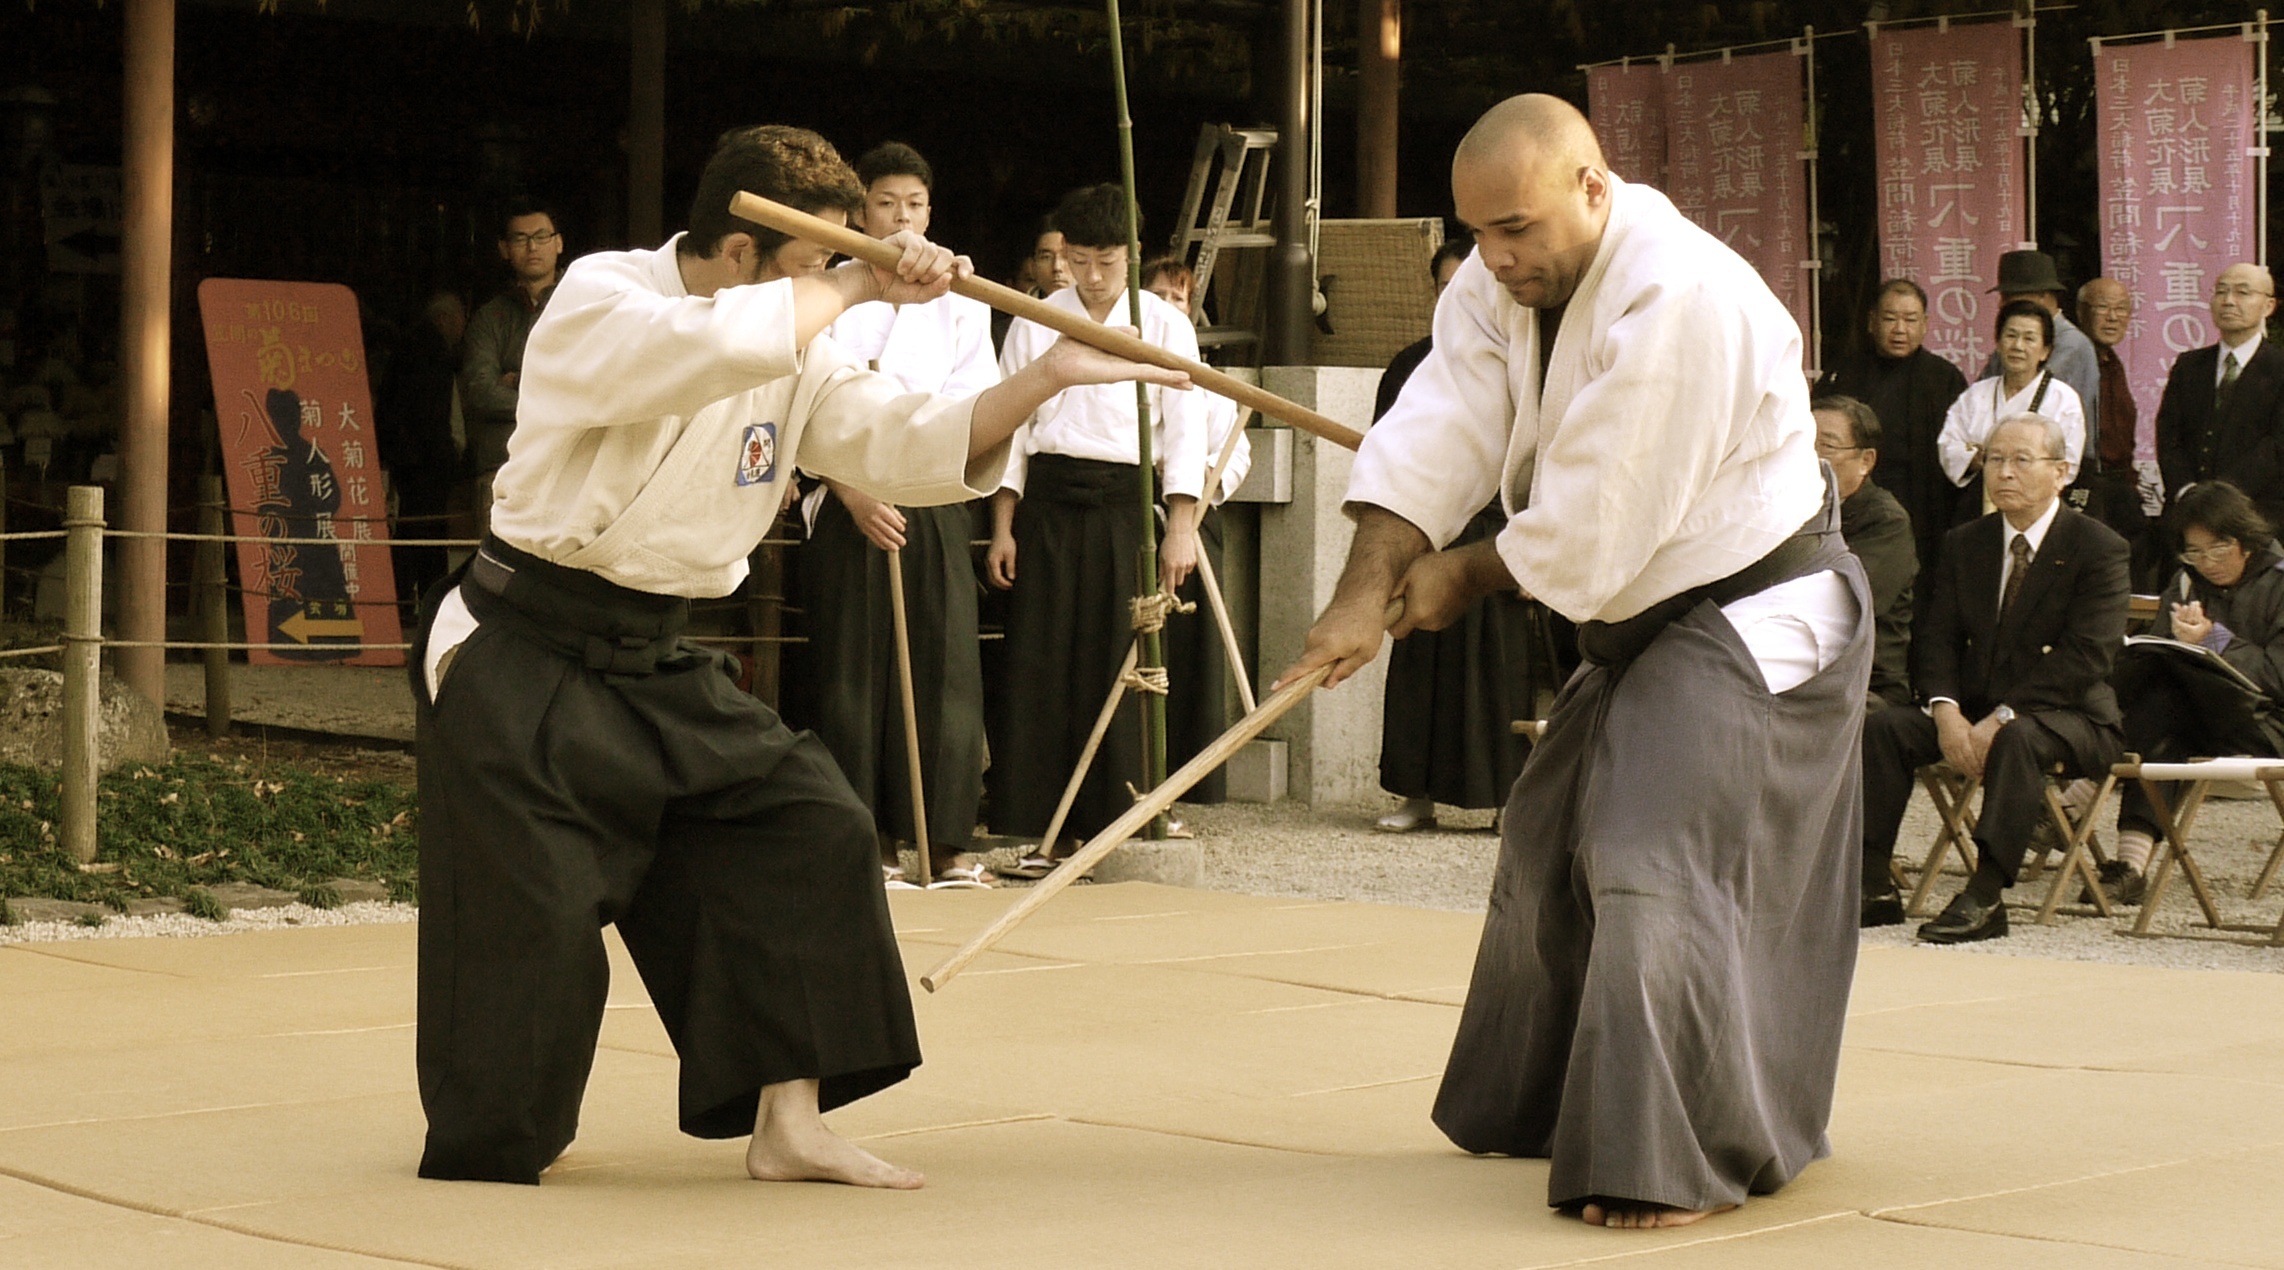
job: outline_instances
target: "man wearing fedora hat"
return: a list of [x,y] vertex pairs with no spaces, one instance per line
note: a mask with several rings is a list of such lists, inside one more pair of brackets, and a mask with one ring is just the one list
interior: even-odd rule
[[[2001,296],[2001,303],[2022,297],[2038,303],[2053,315],[2054,339],[2046,370],[2078,392],[2086,422],[2085,453],[2097,454],[2101,371],[2094,343],[2066,314],[2063,303],[2066,293],[2051,256],[2036,250],[2007,251],[2000,257],[1997,286],[1990,288]],[[1994,349],[1978,379],[2000,375],[1999,356]],[[2087,463],[2086,470],[2090,473],[2096,465]]]

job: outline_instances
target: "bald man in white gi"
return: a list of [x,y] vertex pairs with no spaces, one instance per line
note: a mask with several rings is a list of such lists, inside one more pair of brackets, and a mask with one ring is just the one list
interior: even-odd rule
[[[1831,482],[1817,459],[1798,326],[1749,265],[1654,191],[1610,174],[1584,117],[1557,98],[1525,95],[1494,106],[1464,139],[1452,166],[1456,207],[1478,244],[1436,307],[1433,350],[1364,443],[1347,494],[1356,532],[1345,574],[1288,679],[1323,664],[1337,683],[1377,655],[1383,635],[1442,627],[1480,595],[1518,588],[1579,623],[1584,665],[1563,691],[1504,811],[1502,852],[1472,983],[1434,1118],[1466,1150],[1551,1159],[1548,1203],[1600,1226],[1639,1228],[1687,1224],[1780,1186],[1822,1154],[1857,936],[1859,729],[1872,649],[1867,583],[1842,541]],[[1497,493],[1511,518],[1495,539],[1439,551]],[[1392,596],[1407,606],[1391,631],[1382,618]]]

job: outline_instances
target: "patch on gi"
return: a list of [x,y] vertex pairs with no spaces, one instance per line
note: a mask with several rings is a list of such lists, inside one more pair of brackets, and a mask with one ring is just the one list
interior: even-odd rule
[[741,440],[736,478],[736,485],[745,486],[768,482],[774,479],[777,455],[777,429],[774,422],[745,426]]

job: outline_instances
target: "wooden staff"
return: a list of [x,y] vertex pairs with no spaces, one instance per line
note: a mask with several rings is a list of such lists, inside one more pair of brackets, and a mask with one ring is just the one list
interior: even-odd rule
[[[1224,644],[1228,664],[1235,679],[1241,702],[1248,714],[1257,707],[1257,702],[1219,583],[1201,539],[1198,566],[1204,590]],[[1248,406],[1240,406],[1237,418],[1216,459],[1209,469],[1202,492],[1199,525],[1201,532],[1205,512],[1209,509],[1239,440],[1243,438],[1253,410]]]
[[[1277,692],[1141,799],[986,927],[919,980],[930,993],[937,991],[1048,900],[1084,875],[1088,870],[1170,806],[1199,781],[1317,688],[1333,668],[1326,665],[1308,673]],[[1399,620],[1403,611],[1402,600],[1392,600],[1383,615],[1384,629]]]
[[[1002,311],[1034,322],[1128,360],[1186,372],[1194,384],[1354,451],[1360,446],[1363,435],[1330,418],[1204,364],[1160,349],[1132,336],[976,275],[952,280],[951,290]],[[747,192],[734,195],[730,210],[738,217],[820,245],[883,269],[894,270],[901,253],[894,245]]]
[[909,768],[912,819],[918,856],[919,884],[924,887],[933,882],[930,840],[926,823],[921,751],[900,549],[890,547],[887,551],[894,634],[899,663],[902,703],[905,722],[905,746]]

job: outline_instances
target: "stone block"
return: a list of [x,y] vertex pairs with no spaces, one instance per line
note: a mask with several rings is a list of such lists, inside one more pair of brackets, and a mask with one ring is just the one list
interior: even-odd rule
[[[61,672],[31,669],[0,669],[0,762],[52,769],[60,768],[64,744],[63,679]],[[110,675],[101,677],[97,731],[99,770],[106,773],[128,764],[164,764],[172,753],[161,708]]]
[[1203,886],[1203,849],[1196,841],[1175,839],[1164,841],[1133,840],[1121,845],[1093,867],[1087,876],[1097,883],[1146,882],[1193,888]]
[[1289,786],[1289,748],[1284,741],[1272,739],[1256,739],[1240,749],[1226,764],[1226,795],[1233,802],[1277,802],[1287,797]]
[[[1261,506],[1258,660],[1266,678],[1273,678],[1300,655],[1308,628],[1331,596],[1345,562],[1354,527],[1342,512],[1353,454],[1335,443],[1297,432],[1292,439],[1292,501]],[[1313,695],[1279,720],[1266,734],[1288,744],[1290,795],[1313,806],[1352,803],[1375,797],[1378,787],[1378,758],[1386,659],[1384,655],[1334,690]],[[1379,370],[1341,367],[1268,367],[1263,373],[1263,387],[1362,431],[1369,427]]]

